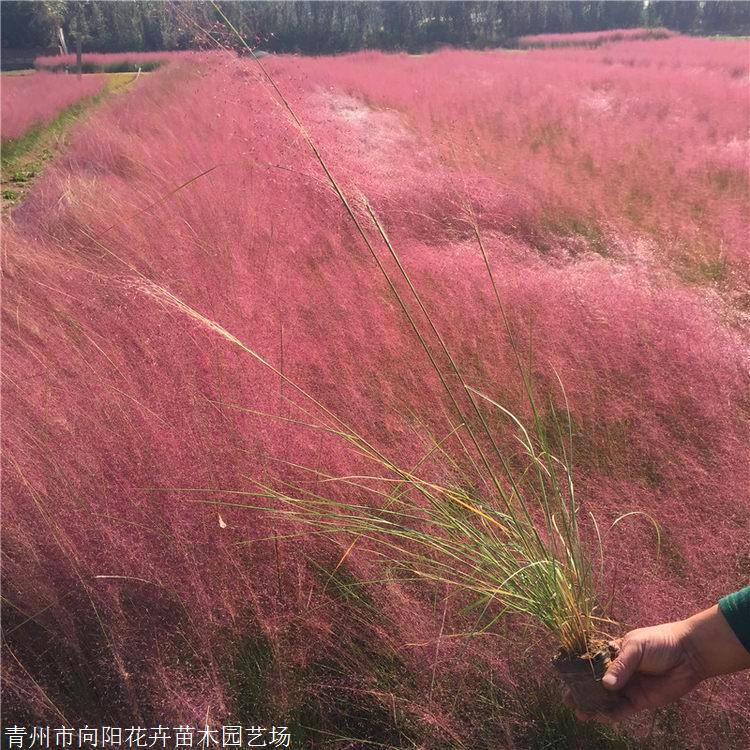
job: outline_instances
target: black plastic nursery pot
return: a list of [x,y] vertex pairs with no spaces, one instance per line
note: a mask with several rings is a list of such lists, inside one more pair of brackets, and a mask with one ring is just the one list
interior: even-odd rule
[[616,707],[619,702],[619,696],[605,688],[602,683],[602,679],[610,663],[618,655],[615,647],[604,644],[593,653],[582,656],[572,656],[562,651],[553,659],[553,664],[565,684],[571,691],[573,700],[577,708],[587,713],[605,713]]

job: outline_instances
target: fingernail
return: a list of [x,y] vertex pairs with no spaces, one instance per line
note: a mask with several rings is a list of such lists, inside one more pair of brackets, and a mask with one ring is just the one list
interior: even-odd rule
[[617,682],[615,675],[607,673],[602,679],[603,684],[608,687],[614,687]]

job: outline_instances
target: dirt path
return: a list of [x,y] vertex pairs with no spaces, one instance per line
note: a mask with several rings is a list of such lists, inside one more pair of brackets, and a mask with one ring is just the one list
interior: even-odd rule
[[109,97],[126,91],[139,74],[135,73],[108,73],[106,82],[100,94],[80,101],[64,110],[53,120],[34,127],[19,139],[3,144],[0,175],[2,195],[2,214],[6,213],[23,200],[35,180],[49,162],[65,149],[75,125]]

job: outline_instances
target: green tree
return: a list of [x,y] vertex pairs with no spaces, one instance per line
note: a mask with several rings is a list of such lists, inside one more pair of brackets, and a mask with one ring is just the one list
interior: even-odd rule
[[[320,54],[374,47],[418,51],[446,44],[473,47],[498,46],[526,34],[592,31],[643,25],[663,26],[685,32],[730,34],[750,32],[750,3],[725,0],[655,0],[647,4],[640,0],[579,0],[504,2],[448,2],[444,0],[385,2],[326,0],[315,2],[310,0],[261,2],[218,0],[222,11],[249,43],[276,52],[292,51]],[[57,45],[56,30],[61,27],[72,44],[75,39],[78,8],[81,12],[84,50],[101,52],[206,47],[212,44],[202,28],[229,46],[242,48],[211,2],[199,0],[174,2],[155,0],[44,0],[2,0],[2,48],[47,48]]]
[[658,0],[649,4],[647,11],[648,25],[656,27],[662,26],[671,29],[686,32],[695,30],[699,23],[701,15],[701,3],[697,0]]
[[630,28],[642,26],[644,21],[644,4],[639,0],[634,1],[628,0],[623,0],[619,2],[610,2],[604,3],[602,10],[602,14],[605,21],[605,28]]
[[750,3],[725,0],[711,0],[704,3],[702,17],[701,30],[707,33],[736,34],[745,34],[750,33]]

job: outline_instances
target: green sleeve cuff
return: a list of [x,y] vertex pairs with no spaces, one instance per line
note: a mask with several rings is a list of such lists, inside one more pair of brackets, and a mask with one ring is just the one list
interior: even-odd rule
[[719,601],[718,605],[721,612],[734,632],[738,639],[747,651],[750,652],[750,586],[747,587],[726,596]]

